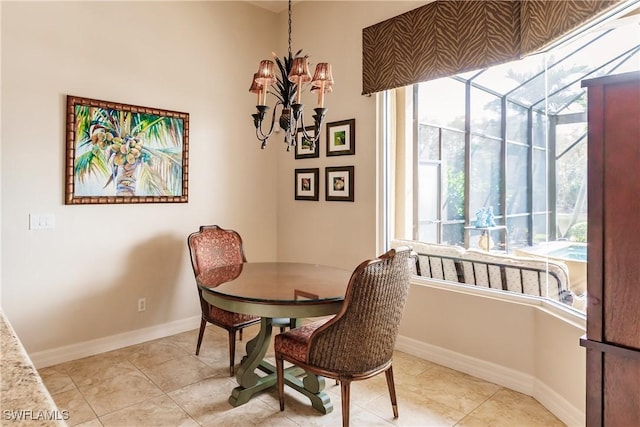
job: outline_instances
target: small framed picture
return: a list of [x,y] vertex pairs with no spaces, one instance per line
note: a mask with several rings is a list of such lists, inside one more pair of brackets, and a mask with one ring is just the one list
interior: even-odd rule
[[[295,159],[310,158],[319,158],[319,145],[316,140],[315,144],[304,136],[303,130],[301,127],[298,131],[296,138],[295,155]],[[307,135],[311,137],[315,137],[315,126],[310,126],[305,128]]]
[[352,155],[355,154],[355,119],[352,119],[343,121],[327,123],[326,144],[326,156]]
[[307,169],[295,169],[295,200],[302,200],[319,201],[319,168],[309,168]]
[[326,201],[354,201],[354,166],[345,166],[341,167],[326,167]]

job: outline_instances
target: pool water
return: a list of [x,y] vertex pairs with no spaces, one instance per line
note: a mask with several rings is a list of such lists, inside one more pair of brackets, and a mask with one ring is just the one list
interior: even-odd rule
[[580,261],[587,261],[587,245],[570,245],[565,247],[548,252],[547,255],[562,258]]

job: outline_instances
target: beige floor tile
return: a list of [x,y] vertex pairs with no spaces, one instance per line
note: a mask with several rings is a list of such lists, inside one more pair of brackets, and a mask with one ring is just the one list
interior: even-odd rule
[[76,386],[69,374],[64,370],[57,367],[48,367],[38,370],[38,372],[50,394],[54,394],[75,389]]
[[[43,369],[40,374],[61,410],[69,409],[71,418],[68,425],[80,427],[154,425],[178,425],[211,427],[226,426],[304,426],[342,426],[340,387],[327,378],[325,391],[333,404],[333,411],[325,416],[313,408],[307,398],[290,388],[286,388],[285,411],[280,412],[276,389],[266,390],[253,397],[247,404],[234,408],[227,401],[237,381],[228,375],[228,339],[226,330],[210,325],[205,330],[200,356],[195,356],[198,329]],[[353,382],[351,388],[351,426],[368,426],[545,427],[563,426],[561,422],[533,398],[396,350],[393,365],[400,417],[394,420],[384,373],[367,380]],[[246,352],[246,343],[260,331],[258,325],[245,329],[243,341],[236,340],[236,369]],[[271,342],[266,358],[273,363],[273,346]]]
[[[208,341],[207,343],[203,342],[199,355],[195,356],[195,350],[191,354],[200,360],[213,368],[220,369],[224,369],[228,376],[229,368],[229,354],[228,345],[226,341],[222,343]],[[235,365],[238,367],[242,356],[240,352],[236,351]],[[193,348],[195,349],[195,343]]]
[[199,424],[189,417],[188,414],[166,395],[164,395],[151,399],[104,416],[100,417],[103,426],[108,427],[118,427],[151,426],[158,427],[162,426],[177,427],[195,427]]
[[532,397],[507,389],[501,389],[488,400],[468,415],[460,424],[461,427],[475,427],[484,426],[507,427],[515,426],[524,427],[559,427],[565,425]]
[[405,378],[412,378],[438,365],[429,361],[420,358],[400,351],[395,351],[393,355],[393,364],[394,378],[404,379]]
[[186,351],[190,353],[195,354],[196,347],[198,334],[198,330],[192,330],[186,332],[174,335],[164,338],[165,341],[172,343],[177,346],[182,347]]
[[209,423],[223,416],[234,409],[228,402],[229,397],[233,388],[237,385],[234,379],[223,377],[211,377],[199,382],[168,393],[168,396],[184,409],[191,417],[201,424]]
[[75,426],[73,427],[101,427],[103,426],[101,422],[100,422],[98,418],[94,418],[94,419],[78,424]]
[[[310,401],[304,396],[290,389],[285,393],[285,407],[284,414],[290,419],[300,426],[308,426],[312,427],[317,426],[327,427],[334,426],[342,426],[342,419],[341,400],[339,396],[334,395],[330,395],[331,402],[333,405],[333,410],[327,414],[323,414],[312,407]],[[387,427],[393,425],[376,414],[365,409],[352,401],[350,407],[350,425],[354,427],[376,426]],[[278,402],[277,393],[269,391],[268,395],[262,396],[262,400],[272,408],[278,408]]]
[[[332,410],[327,414],[323,414],[313,408],[311,402],[307,397],[285,385],[285,413],[287,417],[293,420],[298,424],[316,426],[336,425],[340,424],[341,402],[339,390],[341,387],[337,386],[338,391],[337,394],[328,392],[332,388],[336,388],[334,381],[326,378],[327,385],[324,390],[332,406]],[[258,395],[257,398],[270,408],[274,410],[279,410],[279,399],[276,389],[270,389]]]
[[[381,374],[369,379],[358,381],[352,381],[350,388],[350,399],[352,403],[364,406],[369,402],[385,395],[388,399],[389,393],[385,374]],[[337,397],[341,396],[341,389],[340,385],[336,385],[334,380],[328,379],[327,378],[325,391],[333,397]]]
[[179,357],[190,354],[181,347],[163,339],[164,340],[157,340],[130,347],[127,356],[127,360],[134,364],[136,367],[141,368],[150,367],[167,361]]
[[162,390],[155,385],[143,374],[138,370],[110,378],[89,386],[81,387],[80,390],[93,410],[99,417],[163,394]]
[[[227,332],[221,328],[211,325],[206,328],[201,346],[199,355],[195,357],[202,362],[217,370],[215,375],[229,375],[229,353]],[[166,338],[164,340],[182,348],[185,352],[195,356],[195,351],[197,343],[198,329]],[[249,340],[254,334],[246,334],[245,330],[245,337],[243,341],[236,340],[236,349],[235,366],[238,367],[242,358],[247,353],[245,348],[248,336]]]
[[141,369],[143,373],[165,392],[170,392],[210,377],[216,374],[216,370],[199,360],[195,356],[185,355],[167,361],[162,363]]
[[442,366],[434,366],[410,381],[406,381],[396,387],[397,393],[405,399],[410,400],[417,396],[423,396],[448,406],[455,410],[466,414],[473,410],[489,398],[501,388],[500,386]]
[[449,406],[431,399],[424,395],[416,394],[405,395],[397,390],[398,409],[399,417],[394,420],[390,398],[386,395],[372,401],[367,404],[366,409],[376,414],[380,417],[398,426],[414,426],[418,427],[439,426],[453,426],[464,417],[465,413],[454,409]]
[[229,427],[245,427],[250,426],[273,427],[298,427],[299,425],[289,418],[282,412],[277,409],[269,407],[258,400],[254,400],[250,405],[244,405],[239,408],[234,408],[224,415],[213,421],[203,424],[203,427],[218,427],[222,426]]
[[78,389],[74,388],[70,390],[52,394],[52,397],[57,406],[60,411],[68,411],[69,417],[66,423],[70,426],[78,425],[96,418],[96,415],[84,397]]
[[78,387],[88,386],[104,380],[132,372],[137,372],[136,367],[124,358],[121,353],[105,353],[81,359],[63,364],[62,366]]

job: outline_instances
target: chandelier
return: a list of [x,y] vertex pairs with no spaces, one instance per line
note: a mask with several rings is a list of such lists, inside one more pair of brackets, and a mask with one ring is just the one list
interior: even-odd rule
[[[278,123],[280,128],[284,133],[284,141],[287,146],[287,152],[296,145],[298,133],[311,144],[311,149],[315,149],[327,110],[324,106],[324,94],[332,91],[333,81],[330,63],[318,63],[313,76],[309,73],[308,55],[300,56],[301,50],[293,57],[291,48],[292,16],[292,0],[288,1],[288,56],[281,60],[272,52],[273,57],[278,67],[279,75],[274,74],[274,61],[268,60],[261,61],[258,70],[254,75],[249,91],[257,95],[256,113],[252,115],[257,136],[263,150],[266,146],[268,139],[273,134],[278,107],[281,107]],[[313,132],[308,132],[304,122],[303,111],[304,107],[300,101],[302,89],[302,84],[311,83],[311,93],[317,93],[317,106],[314,110],[314,118]],[[262,128],[263,121],[269,108],[266,104],[266,93],[272,94],[276,100],[268,130],[265,132]]]

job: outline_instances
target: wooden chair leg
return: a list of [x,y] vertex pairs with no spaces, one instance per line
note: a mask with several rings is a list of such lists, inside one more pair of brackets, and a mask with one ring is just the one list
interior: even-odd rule
[[207,321],[203,318],[201,322],[198,339],[197,344],[196,353],[194,354],[199,355],[199,353],[206,325]]
[[394,382],[392,366],[390,365],[388,369],[385,372],[385,374],[389,391],[390,399],[391,401],[394,418],[398,418],[398,410],[396,394]]
[[235,344],[236,332],[233,328],[232,330],[229,330],[229,347],[230,369],[230,376],[234,376],[235,354]]
[[350,399],[350,385],[351,381],[342,379],[340,380],[341,388],[342,410],[342,427],[349,427]]
[[280,409],[280,411],[284,411],[284,362],[283,358],[276,355],[276,367],[277,383],[277,387]]
[[243,329],[240,329],[239,332],[239,341],[242,341],[243,339]]

